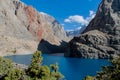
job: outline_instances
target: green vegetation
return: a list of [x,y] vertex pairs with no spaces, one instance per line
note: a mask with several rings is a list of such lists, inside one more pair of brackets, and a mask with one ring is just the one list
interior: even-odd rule
[[14,67],[14,65],[12,61],[8,59],[2,58],[0,56],[0,80],[63,80],[61,79],[65,77],[58,71],[59,66],[58,68],[58,64],[51,64],[50,67],[45,65],[43,67],[42,62],[43,58],[42,57],[42,53],[40,51],[36,51],[33,55],[33,56],[30,66],[28,66],[28,69],[22,69]]
[[120,58],[116,58],[116,59],[111,60],[111,64],[113,65],[109,66],[106,66],[102,68],[104,69],[100,72],[98,72],[98,76],[95,77],[99,80],[100,79],[113,80],[120,80]]
[[86,76],[84,80],[94,80],[94,77],[90,76]]
[[63,78],[63,75],[59,72],[58,71],[58,65],[56,64],[53,65],[52,63],[51,67],[51,71],[50,68],[47,66],[42,66],[42,62],[43,58],[42,59],[41,52],[40,51],[36,51],[33,55],[32,61],[27,71],[26,70],[27,75],[28,75],[34,80],[34,79],[43,80],[58,80]]
[[13,68],[12,61],[7,59],[2,59],[4,58],[0,57],[0,75],[4,75],[8,73],[10,69],[12,69]]
[[19,69],[11,69],[9,73],[7,73],[5,78],[3,79],[8,80],[24,80],[23,73],[23,71]]
[[12,52],[14,53],[12,54],[16,54],[17,50],[16,52],[16,47]]
[[29,67],[28,66],[27,74],[32,77],[35,77],[40,78],[40,74],[41,66],[40,66],[42,62],[42,58],[43,59],[41,55],[41,52],[40,51],[36,51],[33,55],[32,61]]
[[11,60],[2,58],[1,56],[0,59],[0,80],[21,80],[22,79],[23,71],[18,69],[14,68],[13,63]]
[[98,72],[97,75],[92,77],[93,76],[86,76],[84,80],[120,80],[120,58],[116,58],[110,61],[111,63],[111,65],[110,66],[106,66],[102,67],[102,71]]
[[[61,80],[65,77],[58,71],[59,69],[57,62],[56,64],[51,64],[50,66],[44,65],[43,67],[42,63],[43,57],[42,58],[42,53],[40,51],[36,51],[33,55],[32,60],[30,66],[29,65],[27,69],[23,69],[15,67],[13,62],[11,60],[0,57],[0,80]],[[102,67],[102,71],[98,72],[96,76],[87,76],[82,80],[120,80],[120,58],[116,58],[110,61],[111,63],[111,65],[110,66],[106,66]]]
[[59,71],[58,73],[58,68],[59,68],[57,63],[55,64],[50,65],[51,69],[52,69],[51,76],[56,78],[58,80],[61,78],[65,78],[64,77]]

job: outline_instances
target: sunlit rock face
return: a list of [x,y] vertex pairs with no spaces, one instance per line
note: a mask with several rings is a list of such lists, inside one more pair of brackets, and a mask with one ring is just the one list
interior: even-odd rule
[[[19,0],[0,0],[0,46],[0,55],[9,54],[10,54],[14,52],[21,54],[24,53],[31,53],[38,49],[38,47],[42,47],[43,46],[38,46],[41,42],[41,40],[45,40],[46,41],[52,45],[57,45],[57,46],[61,45],[61,43],[62,41],[67,42],[68,40],[68,39],[64,30],[62,26],[52,17],[46,14],[43,14],[39,12],[31,6],[28,6],[23,3]],[[48,48],[51,53],[53,51],[50,51],[50,48],[46,47]],[[40,50],[42,50],[41,48]]]
[[68,53],[64,55],[74,57],[91,58],[111,58],[120,55],[120,0],[102,0],[102,1],[99,6],[98,10],[95,17],[89,24],[83,33],[79,37],[75,37],[74,39],[69,42],[69,46]]

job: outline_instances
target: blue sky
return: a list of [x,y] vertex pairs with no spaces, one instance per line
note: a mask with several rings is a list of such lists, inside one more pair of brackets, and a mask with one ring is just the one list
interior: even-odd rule
[[54,17],[63,25],[65,30],[74,30],[81,27],[81,26],[86,25],[87,25],[90,20],[94,17],[99,4],[100,4],[100,1],[102,0],[20,0],[22,1],[28,5],[32,5],[35,8],[40,12],[43,12],[53,16]]

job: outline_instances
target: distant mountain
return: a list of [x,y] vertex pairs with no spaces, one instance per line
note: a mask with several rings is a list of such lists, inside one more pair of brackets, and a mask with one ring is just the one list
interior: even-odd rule
[[69,43],[68,53],[65,54],[65,56],[77,57],[86,58],[112,58],[118,56],[120,56],[120,0],[102,0],[102,1],[99,6],[98,10],[95,17],[89,24],[83,33],[78,37],[74,37]]
[[82,26],[82,27],[75,30],[70,30],[66,31],[68,37],[72,37],[71,38],[80,36],[81,33],[85,30],[86,26]]
[[[16,0],[0,0],[0,46],[0,55],[4,55],[14,53],[24,54],[25,53],[30,53],[38,49],[43,51],[44,52],[48,52],[49,53],[63,51],[64,47],[63,49],[64,44],[68,41],[68,36],[67,38],[66,33],[63,28],[59,23],[57,20],[50,16],[46,14],[44,14],[39,12],[31,6],[28,6],[21,2],[22,1]],[[46,48],[46,50],[44,51],[44,49],[42,48]],[[50,47],[46,46],[49,45],[50,45]],[[47,45],[43,45],[43,43],[45,44]],[[53,49],[55,48],[56,50]]]

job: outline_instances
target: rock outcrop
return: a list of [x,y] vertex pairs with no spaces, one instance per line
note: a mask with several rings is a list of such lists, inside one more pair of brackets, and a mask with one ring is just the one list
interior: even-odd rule
[[[32,36],[32,35],[27,29],[24,25],[18,18],[15,14],[16,13],[16,9],[14,3],[14,1],[12,0],[0,0],[0,46],[1,44],[0,49],[0,55],[5,55],[11,53],[17,52],[18,53],[28,53],[34,51],[37,47],[37,42],[35,41],[35,37]],[[22,3],[21,6],[23,6]]]
[[45,13],[40,13],[44,15],[45,19],[52,28],[53,30],[53,34],[58,37],[60,37],[58,38],[64,41],[68,41],[69,40],[66,34],[66,31],[65,31],[63,26],[53,17]]
[[[56,45],[57,46],[61,45],[61,42],[64,41],[66,42],[68,40],[65,32],[61,25],[53,18],[49,18],[48,15],[45,15],[39,12],[31,6],[28,6],[21,2],[22,1],[16,0],[0,0],[0,46],[0,55],[4,55],[12,53],[17,53],[22,54],[27,53],[31,53],[37,49],[37,48],[41,47],[40,49],[41,51],[42,46],[38,46],[41,42],[41,40],[44,40],[48,42],[52,45]],[[48,47],[49,51],[51,52],[53,52],[49,50],[52,48]]]
[[67,56],[75,57],[90,58],[112,58],[116,56],[120,56],[120,0],[102,0],[102,1],[99,7],[95,17],[89,24],[83,33],[79,37],[75,37],[74,39],[69,42],[70,49],[68,49],[68,53],[64,55]]

